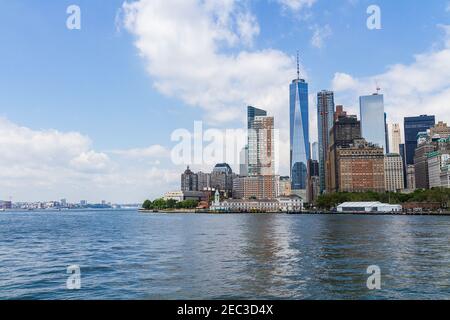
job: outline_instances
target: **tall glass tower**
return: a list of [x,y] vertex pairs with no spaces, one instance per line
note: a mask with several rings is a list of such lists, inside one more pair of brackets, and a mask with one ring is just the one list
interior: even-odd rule
[[414,165],[414,158],[415,150],[417,147],[417,136],[419,132],[424,132],[426,131],[435,125],[435,116],[421,115],[422,116],[410,117],[404,117],[405,149],[406,165]]
[[307,183],[307,165],[308,161],[311,157],[310,153],[309,126],[308,88],[308,85],[306,81],[300,78],[299,66],[298,68],[297,75],[297,79],[292,81],[290,88],[290,165],[292,185],[292,191],[303,191],[306,195]]
[[317,99],[318,132],[319,148],[319,167],[320,187],[320,191],[323,192],[326,186],[326,166],[329,143],[329,133],[333,126],[334,122],[335,105],[334,100],[334,93],[331,91],[324,91],[318,92]]
[[374,95],[360,97],[360,106],[361,128],[362,137],[371,143],[376,144],[384,149],[385,154],[387,152],[386,139],[386,127],[384,105],[384,99],[383,95],[377,94],[372,94]]

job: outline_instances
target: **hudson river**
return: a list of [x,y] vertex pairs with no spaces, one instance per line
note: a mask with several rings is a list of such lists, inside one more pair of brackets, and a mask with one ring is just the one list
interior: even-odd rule
[[[398,216],[341,216],[233,215],[158,215],[140,214],[135,211],[67,211],[63,212],[32,212],[0,213],[0,299],[386,299],[450,299],[450,217]],[[79,265],[81,270],[81,289],[73,291],[66,289],[67,269],[68,265]],[[367,287],[367,268],[374,264],[381,268],[382,290],[370,291]]]

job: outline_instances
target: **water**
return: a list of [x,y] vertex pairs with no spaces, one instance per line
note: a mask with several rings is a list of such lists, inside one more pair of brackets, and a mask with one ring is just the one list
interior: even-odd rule
[[[146,215],[133,211],[100,211],[70,212],[44,212],[0,213],[0,299],[387,299],[450,299],[450,217],[364,216],[213,215]],[[81,266],[82,290],[72,291],[66,289],[66,268],[73,264]],[[372,292],[366,288],[367,267],[371,265],[378,265],[382,271],[382,290]]]

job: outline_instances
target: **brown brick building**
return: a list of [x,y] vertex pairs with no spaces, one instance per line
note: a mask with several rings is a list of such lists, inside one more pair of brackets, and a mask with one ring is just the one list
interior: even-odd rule
[[363,139],[357,139],[348,147],[341,147],[336,150],[337,178],[339,182],[339,191],[344,192],[365,192],[369,191],[380,192],[385,192],[384,149],[369,143]]

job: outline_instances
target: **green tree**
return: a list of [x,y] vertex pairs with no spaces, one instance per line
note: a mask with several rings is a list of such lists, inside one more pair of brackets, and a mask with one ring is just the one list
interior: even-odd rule
[[149,200],[145,200],[142,206],[143,209],[148,210],[149,210],[153,209],[153,203]]

